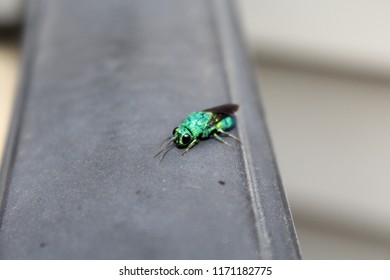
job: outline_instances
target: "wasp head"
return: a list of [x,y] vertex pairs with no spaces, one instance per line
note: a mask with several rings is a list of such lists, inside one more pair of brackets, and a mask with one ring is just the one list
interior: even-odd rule
[[183,126],[178,126],[180,127],[176,127],[173,131],[174,140],[175,144],[178,148],[184,148],[186,147],[192,142],[193,138],[192,134],[187,128]]

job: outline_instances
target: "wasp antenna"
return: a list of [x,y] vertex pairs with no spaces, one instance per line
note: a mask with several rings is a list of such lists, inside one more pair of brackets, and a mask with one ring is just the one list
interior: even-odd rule
[[160,152],[163,146],[167,144],[166,143],[170,140],[171,137],[169,137],[163,141],[158,147],[158,148],[155,149],[156,154],[157,153]]
[[168,146],[170,146],[172,144],[176,137],[175,136],[171,136],[169,137],[165,140],[163,142],[155,152],[156,153],[154,157],[156,157],[160,154],[166,151]]
[[174,147],[174,143],[172,142],[170,142],[168,146],[167,144],[167,147],[163,150],[161,154],[160,161],[162,161],[168,151],[169,151]]

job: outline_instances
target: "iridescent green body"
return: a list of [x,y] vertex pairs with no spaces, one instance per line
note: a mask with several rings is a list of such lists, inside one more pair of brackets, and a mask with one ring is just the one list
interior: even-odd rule
[[219,141],[230,146],[232,146],[226,142],[218,135],[227,135],[239,141],[240,140],[233,135],[226,132],[234,128],[235,124],[235,117],[233,114],[238,110],[239,106],[235,104],[227,104],[191,113],[181,122],[181,124],[173,130],[173,135],[164,141],[157,152],[156,156],[162,153],[161,160],[167,151],[175,145],[179,148],[186,148],[182,155],[184,154],[201,140],[203,139],[207,139],[212,136]]
[[[212,135],[219,130],[228,131],[234,128],[235,124],[235,117],[231,115],[225,115],[221,116],[211,112],[199,111],[189,114],[176,129],[176,133],[179,135],[183,135],[187,134],[191,135],[195,139],[207,139]],[[181,148],[188,146],[181,142],[180,136],[175,139],[175,145]]]

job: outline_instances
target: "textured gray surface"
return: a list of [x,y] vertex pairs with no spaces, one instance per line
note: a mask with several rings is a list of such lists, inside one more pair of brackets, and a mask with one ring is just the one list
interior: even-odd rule
[[[230,7],[226,1],[177,0],[151,1],[42,0],[32,1],[26,53],[31,59],[26,60],[16,121],[11,137],[1,179],[4,196],[2,203],[0,238],[0,259],[171,259],[224,259],[299,258],[299,252],[288,208],[276,169],[257,95],[232,17]],[[242,105],[238,114],[238,127],[234,132],[241,137],[244,147],[233,141],[235,150],[214,140],[202,141],[182,158],[180,149],[172,149],[161,162],[153,156],[154,150],[172,131],[189,112],[234,101]]]

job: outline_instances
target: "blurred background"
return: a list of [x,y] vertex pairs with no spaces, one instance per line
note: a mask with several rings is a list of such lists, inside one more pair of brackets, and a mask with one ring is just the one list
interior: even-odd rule
[[[291,208],[303,254],[304,259],[390,259],[390,253],[390,178],[389,173],[390,157],[390,43],[389,31],[390,27],[390,2],[377,0],[369,1],[336,0],[320,1],[298,0],[294,1],[236,0],[238,13],[253,63],[268,124],[281,175]],[[25,0],[0,0],[0,151],[3,151],[20,67],[20,27]]]

